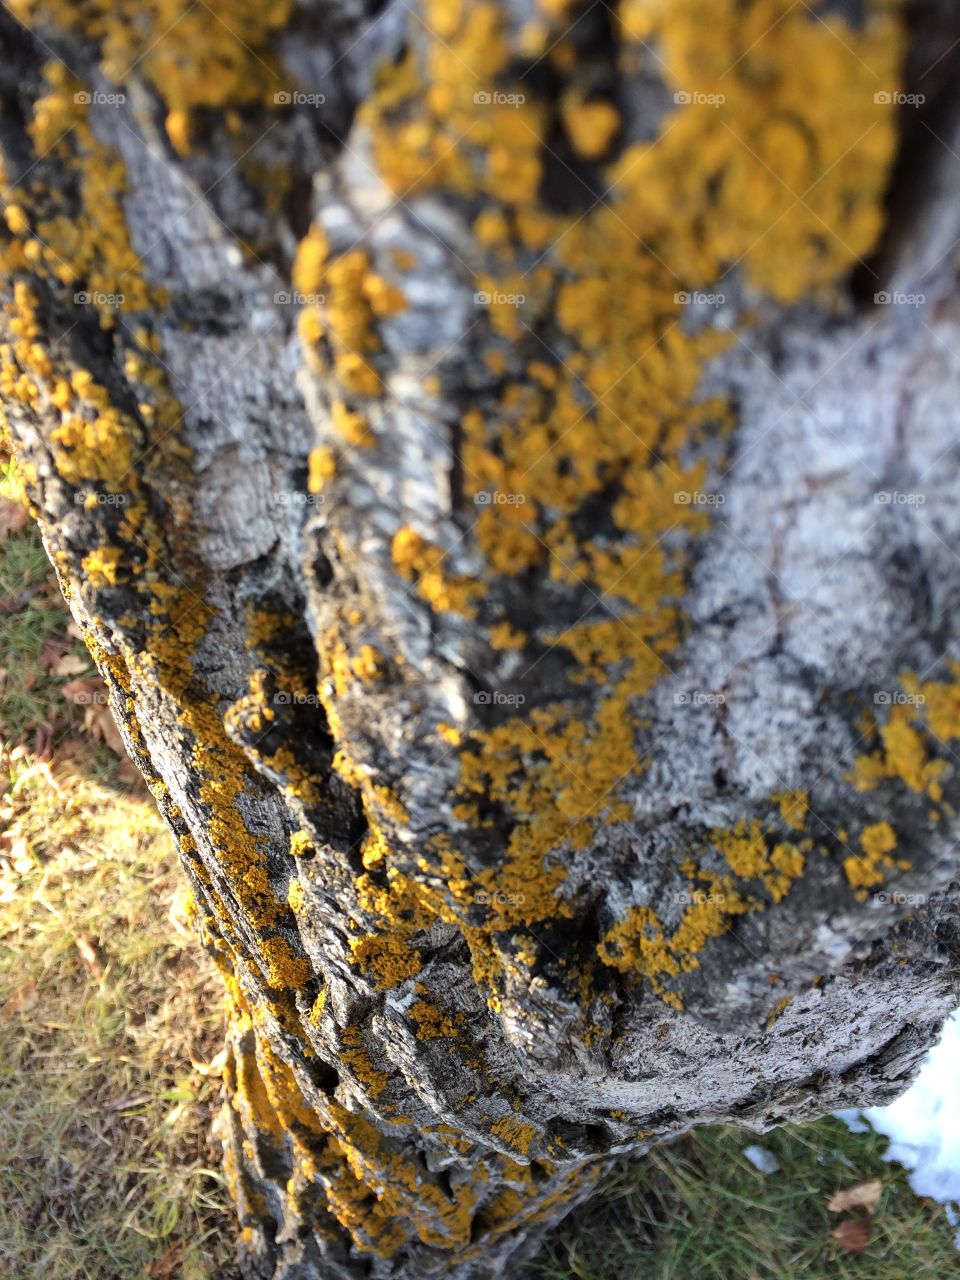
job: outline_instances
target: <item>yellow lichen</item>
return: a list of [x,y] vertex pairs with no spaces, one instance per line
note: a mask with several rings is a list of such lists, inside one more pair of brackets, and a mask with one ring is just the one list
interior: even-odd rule
[[435,610],[456,612],[468,618],[476,617],[476,603],[484,593],[483,584],[465,576],[448,573],[444,567],[447,557],[443,551],[428,542],[412,528],[407,527],[399,530],[394,536],[391,549],[394,567],[401,577],[415,584],[418,592]]
[[883,821],[866,826],[860,834],[860,844],[863,851],[863,856],[852,855],[844,860],[844,870],[848,881],[854,888],[865,889],[884,882],[885,870],[896,866],[895,860],[889,856],[897,846],[896,833],[888,822]]

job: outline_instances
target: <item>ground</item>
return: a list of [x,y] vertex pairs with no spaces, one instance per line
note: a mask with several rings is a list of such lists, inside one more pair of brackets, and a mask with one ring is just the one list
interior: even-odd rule
[[[219,981],[194,939],[186,890],[169,837],[133,770],[110,748],[117,745],[92,665],[76,640],[33,524],[19,519],[15,479],[4,465],[0,487],[0,1237],[0,1280],[229,1280],[234,1223],[222,1187],[208,1127],[217,1102],[222,1019]],[[829,1119],[760,1136],[727,1129],[705,1129],[620,1172],[588,1207],[569,1218],[524,1273],[524,1280],[647,1280],[913,1280],[960,1274],[960,1258],[943,1208],[912,1193],[900,1168],[882,1162],[885,1139]],[[875,1209],[830,1213],[826,1203],[837,1191],[878,1177],[883,1184]],[[846,1250],[833,1234],[842,1221],[870,1221],[869,1243],[859,1228],[845,1238],[863,1251]],[[758,1144],[776,1159],[778,1171],[762,1173],[743,1153]]]

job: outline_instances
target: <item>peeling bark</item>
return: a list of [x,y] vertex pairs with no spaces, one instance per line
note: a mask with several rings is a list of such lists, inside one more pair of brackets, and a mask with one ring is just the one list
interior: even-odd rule
[[17,0],[0,20],[4,218],[0,383],[9,430],[49,554],[110,691],[125,741],[179,842],[202,936],[226,977],[229,1057],[220,1134],[241,1220],[244,1274],[267,1280],[505,1275],[606,1169],[704,1122],[773,1125],[898,1095],[957,999],[958,603],[960,326],[954,261],[956,176],[938,153],[956,116],[950,7],[835,3],[814,11],[779,0],[520,4],[345,5]]

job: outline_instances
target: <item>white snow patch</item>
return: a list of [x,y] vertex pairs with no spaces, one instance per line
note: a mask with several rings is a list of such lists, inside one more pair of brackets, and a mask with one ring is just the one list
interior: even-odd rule
[[742,1154],[758,1170],[766,1174],[773,1174],[779,1172],[781,1166],[776,1156],[766,1148],[756,1145],[751,1145],[744,1148]]
[[946,1203],[960,1201],[960,1015],[959,1009],[946,1022],[939,1042],[932,1047],[914,1084],[898,1099],[889,1106],[838,1112],[854,1132],[864,1132],[863,1118],[875,1129],[890,1138],[885,1158],[899,1163],[909,1170],[909,1182],[915,1193]]

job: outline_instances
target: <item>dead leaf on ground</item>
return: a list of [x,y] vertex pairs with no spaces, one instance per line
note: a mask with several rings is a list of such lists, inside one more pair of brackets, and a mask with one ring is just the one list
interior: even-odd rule
[[94,739],[101,740],[118,756],[122,759],[126,759],[126,750],[119,730],[111,712],[107,706],[100,705],[93,707],[87,707],[84,718],[84,726]]
[[53,725],[45,722],[35,727],[34,755],[37,760],[44,761],[49,761],[52,756]]
[[65,697],[76,705],[84,707],[84,730],[95,740],[103,741],[112,751],[122,759],[126,757],[126,751],[119,730],[107,704],[108,697],[105,684],[99,676],[76,678],[63,685],[61,691]]
[[53,634],[44,640],[39,657],[39,664],[46,670],[52,670],[66,653],[69,643],[64,636]]
[[883,1189],[882,1179],[876,1178],[838,1191],[827,1203],[828,1211],[835,1213],[848,1211],[852,1209],[863,1208],[869,1213],[873,1213],[878,1205]]
[[26,838],[20,834],[12,838],[8,855],[14,870],[21,874],[26,874],[34,869],[35,863],[30,846]]
[[52,668],[52,673],[57,676],[75,676],[87,671],[90,665],[88,660],[75,653],[67,652],[60,659],[56,661]]
[[29,980],[11,994],[0,1009],[0,1017],[7,1018],[21,1015],[30,1011],[37,1006],[39,999],[37,986],[35,981]]
[[110,1112],[123,1112],[138,1108],[151,1101],[154,1095],[145,1091],[125,1096],[103,1104],[103,1110]]
[[167,1250],[147,1268],[146,1275],[152,1280],[174,1280],[178,1273],[184,1250],[184,1241],[176,1241],[166,1249]]
[[93,705],[99,700],[106,697],[105,688],[102,680],[99,676],[72,679],[61,687],[61,694],[76,705]]
[[20,503],[0,498],[0,538],[4,538],[18,531],[24,527],[27,519],[27,510]]
[[100,948],[85,934],[81,933],[75,936],[75,944],[81,956],[93,975],[98,980],[102,978],[104,970],[103,954]]
[[840,1222],[831,1233],[832,1237],[838,1242],[840,1248],[847,1252],[854,1253],[859,1253],[865,1250],[869,1244],[871,1232],[871,1220],[867,1218],[849,1218]]
[[191,1056],[190,1060],[193,1068],[201,1076],[219,1078],[222,1074],[227,1058],[227,1052],[225,1048],[219,1051],[208,1063],[197,1061]]

